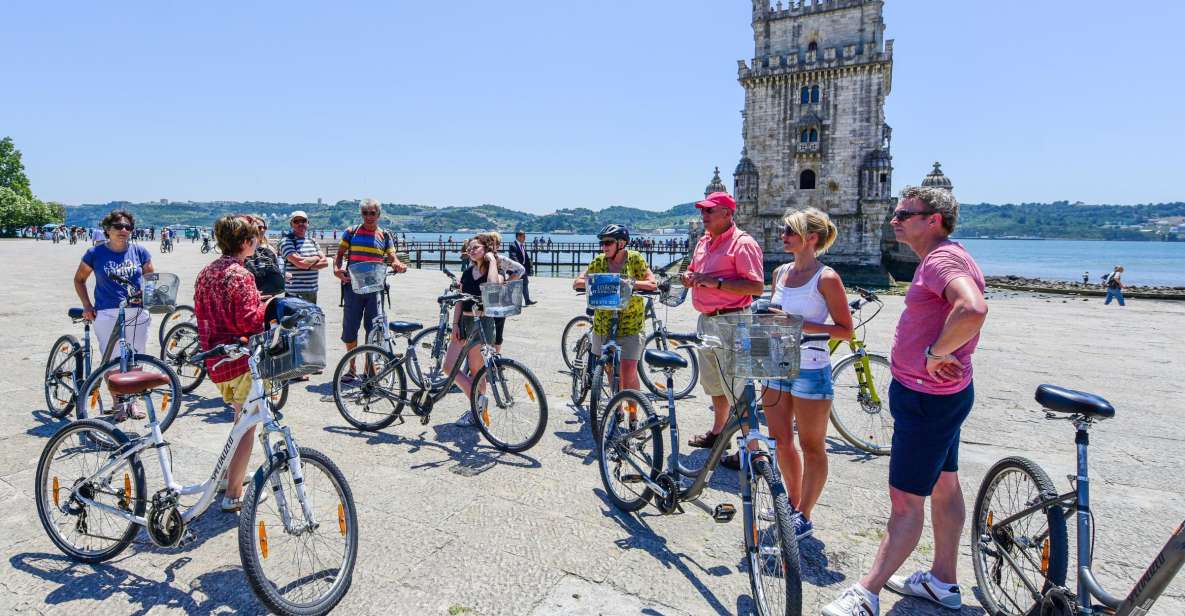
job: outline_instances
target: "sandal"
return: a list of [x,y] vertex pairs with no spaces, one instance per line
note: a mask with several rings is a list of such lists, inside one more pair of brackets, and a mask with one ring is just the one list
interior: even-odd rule
[[733,453],[722,457],[720,460],[720,465],[731,470],[740,471],[740,459],[739,452],[733,452]]
[[688,446],[699,448],[712,448],[720,437],[720,433],[709,431],[706,433],[692,437],[688,442]]

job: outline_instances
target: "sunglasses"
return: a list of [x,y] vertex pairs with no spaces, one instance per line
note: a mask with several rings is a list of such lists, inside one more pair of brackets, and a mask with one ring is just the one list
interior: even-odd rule
[[927,215],[937,213],[936,210],[929,209],[931,210],[910,211],[906,210],[900,210],[893,212],[892,219],[898,222],[903,222],[914,216],[921,215]]
[[378,216],[380,212],[376,211],[364,210],[365,211],[361,211],[361,215],[364,216]]
[[308,224],[308,220],[302,219],[298,219],[300,220],[293,220],[292,223],[294,225],[306,225]]
[[134,225],[125,223],[114,223],[110,225],[110,228],[118,230],[131,231],[134,229]]

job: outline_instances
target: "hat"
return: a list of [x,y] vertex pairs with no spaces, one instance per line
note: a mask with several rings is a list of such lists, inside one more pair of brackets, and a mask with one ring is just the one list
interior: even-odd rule
[[289,218],[290,223],[294,219],[299,218],[303,218],[307,220],[309,218],[306,212],[302,210],[299,210],[292,212]]
[[735,212],[737,208],[736,203],[732,196],[725,192],[713,192],[700,201],[695,204],[696,208],[703,209],[707,209],[722,206],[731,211]]

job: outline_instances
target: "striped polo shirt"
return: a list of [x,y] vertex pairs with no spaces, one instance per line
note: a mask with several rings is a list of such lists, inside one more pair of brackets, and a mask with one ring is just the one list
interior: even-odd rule
[[318,281],[319,271],[314,269],[299,269],[286,259],[293,254],[303,257],[319,256],[320,252],[316,243],[311,237],[299,238],[290,233],[285,235],[280,244],[280,254],[284,261],[285,273],[290,274],[291,278],[286,284],[286,291],[295,292],[316,292],[318,288]]
[[349,258],[349,264],[363,262],[381,262],[387,253],[394,250],[394,244],[391,235],[381,229],[374,231],[369,231],[362,226],[344,231],[338,248],[339,252],[348,250]]

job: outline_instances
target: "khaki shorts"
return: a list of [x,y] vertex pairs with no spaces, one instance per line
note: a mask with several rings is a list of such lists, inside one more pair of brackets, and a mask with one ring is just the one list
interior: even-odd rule
[[[726,386],[728,375],[732,368],[733,355],[731,351],[700,348],[697,352],[700,367],[699,382],[705,394],[709,396],[727,396],[730,402],[734,402],[742,396],[746,383],[746,379],[734,379]],[[700,314],[697,323],[697,333],[703,334],[705,320],[715,318]],[[747,309],[741,312],[750,312]]]
[[[630,335],[618,335],[616,341],[620,348],[620,356],[622,360],[630,360],[639,361],[642,355],[643,350],[642,345],[643,342],[641,332]],[[607,337],[600,336],[594,332],[590,332],[591,352],[598,357]]]
[[246,372],[228,381],[217,383],[216,384],[224,400],[227,404],[242,406],[246,402],[249,395],[252,383],[252,378],[250,372]]

